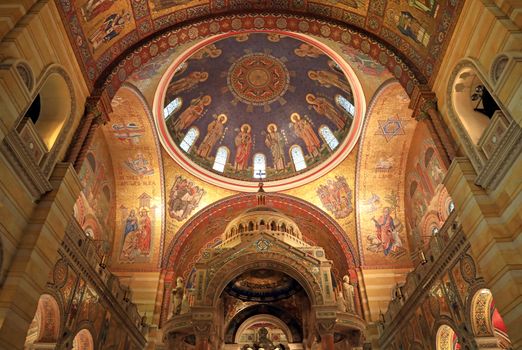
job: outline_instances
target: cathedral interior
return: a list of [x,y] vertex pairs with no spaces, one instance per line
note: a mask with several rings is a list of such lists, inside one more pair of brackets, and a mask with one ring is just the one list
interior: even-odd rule
[[522,3],[517,0],[1,0],[0,11],[0,350],[110,350],[421,350],[522,349]]

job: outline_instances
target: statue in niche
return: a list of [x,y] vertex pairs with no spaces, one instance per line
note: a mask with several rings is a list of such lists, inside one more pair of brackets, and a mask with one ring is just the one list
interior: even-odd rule
[[258,332],[259,334],[259,339],[254,345],[255,349],[261,349],[270,350],[274,349],[274,345],[272,341],[268,338],[268,331],[266,328],[262,327],[263,328],[260,328]]
[[173,304],[172,312],[172,316],[180,315],[181,313],[182,306],[184,294],[184,289],[183,278],[181,277],[177,277],[176,281],[176,285],[172,290],[172,306]]
[[343,278],[342,289],[343,287],[343,293],[346,309],[345,307],[346,312],[355,313],[355,307],[354,298],[355,294],[353,285],[350,284],[350,278],[347,274]]
[[343,293],[341,290],[338,294],[337,299],[337,307],[338,311],[342,312],[346,312],[346,302],[344,298]]
[[222,137],[224,129],[224,125],[227,121],[227,116],[224,114],[220,114],[216,119],[210,122],[207,128],[207,133],[198,148],[197,153],[200,157],[206,158],[208,157],[217,141]]

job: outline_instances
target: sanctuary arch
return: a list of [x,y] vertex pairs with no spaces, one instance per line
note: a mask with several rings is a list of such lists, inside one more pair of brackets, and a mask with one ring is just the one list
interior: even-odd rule
[[[282,349],[350,349],[354,346],[362,346],[366,324],[359,306],[355,311],[347,307],[347,298],[352,298],[356,295],[343,295],[340,278],[332,272],[332,266],[337,262],[330,260],[322,247],[309,244],[295,221],[281,212],[265,205],[265,195],[261,193],[257,197],[258,205],[244,211],[230,221],[221,234],[222,241],[214,247],[204,249],[194,267],[194,283],[187,283],[180,301],[179,293],[172,300],[173,305],[163,329],[165,341],[169,349],[237,349],[247,348]],[[271,325],[270,331],[282,330],[285,335],[284,344],[279,345],[264,333],[271,333],[264,326],[259,329],[259,335],[249,344],[240,341],[241,334],[259,320],[264,320],[263,325]],[[176,287],[180,280],[178,276]]]

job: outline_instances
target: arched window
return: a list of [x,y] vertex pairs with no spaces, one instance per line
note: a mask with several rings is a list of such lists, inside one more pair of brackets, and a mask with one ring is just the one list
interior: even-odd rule
[[482,135],[489,125],[493,115],[499,108],[476,71],[473,67],[464,67],[458,73],[453,82],[452,101],[453,107],[460,120],[462,125],[473,142],[478,143]]
[[195,127],[191,127],[193,128],[190,128],[180,144],[180,146],[184,151],[188,153],[194,144],[197,139],[199,135],[199,130]]
[[47,151],[51,150],[54,144],[58,138],[64,125],[70,116],[72,108],[71,100],[72,101],[70,89],[66,81],[62,75],[55,73],[51,73],[48,77],[31,104],[28,108],[25,114],[26,119],[31,120],[34,125],[36,131],[47,148]]
[[219,172],[223,172],[228,159],[229,153],[228,147],[222,146],[217,149],[216,155],[213,166],[213,169]]
[[449,214],[453,212],[455,208],[455,205],[453,201],[450,201],[448,205],[448,214]]
[[341,95],[336,95],[335,98],[337,104],[347,113],[352,116],[354,116],[355,112],[355,108],[352,102],[351,102],[343,96]]
[[261,179],[266,177],[266,158],[264,154],[260,153],[256,153],[254,156],[253,163],[254,164],[253,177],[256,178]]
[[180,109],[182,105],[182,101],[181,97],[177,97],[168,104],[164,109],[164,118],[166,119],[176,112]]
[[339,144],[338,140],[337,139],[332,132],[328,126],[324,125],[323,125],[319,128],[319,132],[323,139],[330,149],[330,150],[334,150]]
[[306,168],[307,167],[303,152],[302,151],[301,147],[297,145],[293,145],[290,150],[291,157],[296,171],[300,171]]

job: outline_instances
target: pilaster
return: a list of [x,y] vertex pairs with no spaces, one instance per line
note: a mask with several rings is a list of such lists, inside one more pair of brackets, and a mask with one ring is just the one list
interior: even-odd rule
[[81,185],[76,173],[69,163],[60,163],[55,168],[50,180],[53,190],[44,196],[35,209],[22,237],[12,263],[7,273],[7,277],[0,293],[0,348],[16,350],[24,348],[24,341],[30,324],[36,311],[38,301],[58,256],[58,249],[63,239],[68,222],[72,219],[73,206],[81,189]]
[[456,147],[445,123],[437,108],[437,102],[436,95],[426,86],[421,86],[419,85],[414,88],[409,108],[413,109],[413,117],[419,122],[426,123],[429,131],[440,152],[446,167],[448,167],[452,160],[456,155]]
[[108,114],[101,103],[98,97],[89,97],[86,102],[84,114],[80,121],[67,152],[67,161],[71,162],[76,170],[79,171],[88,150],[92,142],[95,132],[99,126],[105,124],[108,120]]
[[492,292],[495,297],[495,304],[504,320],[514,349],[522,348],[522,333],[517,331],[522,323],[522,254],[520,200],[522,198],[520,184],[520,174],[522,163],[520,155],[514,166],[501,184],[500,189],[494,192],[488,192],[475,184],[476,173],[470,161],[465,158],[455,158],[443,182],[454,201],[456,210],[459,214],[463,231],[471,246],[472,252],[487,286]]

